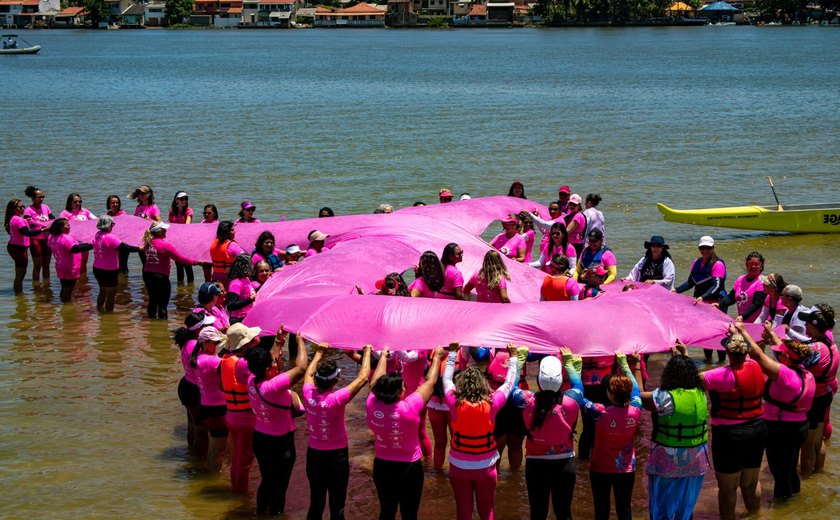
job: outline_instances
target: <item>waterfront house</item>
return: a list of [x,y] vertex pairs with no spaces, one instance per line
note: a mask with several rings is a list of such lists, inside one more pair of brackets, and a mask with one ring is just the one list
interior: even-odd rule
[[245,27],[257,27],[257,20],[259,12],[259,0],[243,0],[243,11],[240,22],[240,26]]
[[487,2],[486,6],[487,10],[487,24],[490,25],[501,26],[512,25],[514,17],[514,9],[516,5],[514,2]]
[[238,27],[240,23],[243,10],[242,6],[243,4],[242,0],[195,0],[193,9],[193,13],[190,18],[190,23],[194,25],[203,26],[228,27]]
[[314,23],[314,27],[384,27],[387,10],[387,6],[383,8],[374,4],[360,3],[348,8],[329,8],[321,6],[316,7]]
[[472,26],[487,26],[487,5],[483,4],[469,4],[469,11],[464,15],[453,15],[453,26],[469,27]]
[[12,28],[24,27],[33,23],[39,10],[39,0],[0,0],[0,23],[2,23],[3,27]]
[[289,28],[295,17],[295,13],[302,5],[297,0],[259,0],[257,26],[266,27],[270,27]]
[[146,26],[153,27],[159,27],[168,25],[168,19],[166,18],[165,7],[165,3],[161,2],[153,2],[145,4],[145,10],[144,17]]
[[417,15],[414,9],[414,0],[388,0],[387,5],[388,10],[386,16],[386,24],[391,27],[405,27],[417,25]]
[[300,8],[296,10],[295,17],[298,24],[313,26],[314,22],[315,13],[316,9],[307,7],[308,8]]
[[471,9],[473,4],[471,0],[467,0],[457,1],[453,0],[450,4],[450,13],[454,18],[458,18],[460,19],[468,15]]
[[86,11],[84,7],[68,7],[61,10],[53,19],[53,27],[74,28],[83,27],[86,22]]
[[126,8],[121,14],[121,21],[120,25],[123,27],[143,27],[145,24],[145,19],[146,5],[137,3],[139,4],[134,4]]

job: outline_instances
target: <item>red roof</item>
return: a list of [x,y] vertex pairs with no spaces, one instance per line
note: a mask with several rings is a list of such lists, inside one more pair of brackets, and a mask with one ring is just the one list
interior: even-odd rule
[[243,8],[241,7],[232,7],[226,11],[230,14],[240,14],[243,12]]
[[294,4],[296,0],[259,0],[259,3],[264,4]]
[[39,4],[39,0],[23,0],[21,3],[22,5],[27,6],[38,6]]
[[474,4],[469,12],[469,16],[487,16],[487,6],[483,4]]
[[82,14],[84,14],[85,8],[83,7],[68,7],[60,10],[60,15],[64,15],[75,16]]

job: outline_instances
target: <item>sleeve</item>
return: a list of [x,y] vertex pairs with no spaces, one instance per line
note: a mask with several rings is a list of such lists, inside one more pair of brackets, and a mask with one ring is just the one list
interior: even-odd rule
[[700,374],[704,381],[705,386],[707,390],[722,392],[730,391],[736,388],[736,381],[731,371],[726,369],[726,367],[721,367],[703,372]]
[[540,269],[544,267],[546,263],[546,258],[544,253],[540,253],[540,256],[538,260],[530,262],[528,265],[531,267],[540,268]]
[[186,257],[181,254],[171,243],[166,242],[166,248],[173,260],[179,263],[184,264],[188,264],[190,265],[195,263],[195,260]]
[[226,304],[226,308],[229,312],[239,310],[244,308],[251,304],[252,302],[250,298],[240,298],[238,294],[230,290],[227,295]]
[[244,251],[240,245],[236,242],[231,242],[228,247],[228,251],[231,255],[236,256],[240,254],[244,253]]
[[507,398],[512,390],[515,382],[518,378],[518,359],[515,357],[511,357],[508,364],[508,369],[504,383],[497,389],[497,392],[501,392]]
[[544,219],[539,216],[531,214],[532,221],[537,228],[542,234],[547,234],[554,222],[554,220],[548,220]]
[[290,388],[290,380],[287,373],[283,372],[272,378],[263,382],[260,388],[263,394],[278,392],[281,392]]
[[640,273],[641,267],[645,261],[645,257],[642,257],[634,266],[631,270],[627,277],[629,280],[636,281],[640,281]]
[[668,289],[672,288],[675,280],[675,275],[676,275],[674,263],[670,258],[666,258],[663,264],[663,278],[660,280],[656,280],[657,284],[664,287]]
[[400,360],[406,363],[416,362],[420,357],[419,351],[415,350],[403,350],[397,352],[397,355]]
[[713,282],[710,288],[700,297],[704,300],[710,299],[715,295],[719,293],[723,287],[723,279],[719,277],[715,276],[712,278]]
[[443,388],[445,394],[449,394],[450,390],[454,392],[455,388],[453,381],[454,372],[455,368],[455,364],[457,356],[457,352],[450,352],[447,357],[446,362],[445,368],[443,376]]
[[578,301],[580,297],[580,284],[574,278],[570,278],[566,285],[567,293],[570,297],[570,301]]
[[610,283],[616,279],[617,275],[617,269],[616,265],[611,265],[607,267],[608,272],[608,276],[604,279],[604,284],[606,284]]
[[120,242],[117,247],[118,250],[122,252],[139,252],[140,248],[135,246],[131,246],[123,242]]
[[722,298],[720,299],[719,303],[719,307],[722,312],[726,313],[729,307],[737,301],[737,295],[735,294],[735,290],[734,288]]

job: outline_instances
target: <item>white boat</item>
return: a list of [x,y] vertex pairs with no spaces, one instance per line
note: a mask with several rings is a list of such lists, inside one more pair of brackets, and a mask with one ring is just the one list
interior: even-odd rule
[[[11,55],[22,54],[35,54],[39,52],[42,46],[37,45],[33,45],[27,42],[15,34],[6,34],[0,36],[0,40],[2,40],[2,48],[0,48],[0,54],[7,54]],[[26,46],[20,46],[17,40],[21,40]]]

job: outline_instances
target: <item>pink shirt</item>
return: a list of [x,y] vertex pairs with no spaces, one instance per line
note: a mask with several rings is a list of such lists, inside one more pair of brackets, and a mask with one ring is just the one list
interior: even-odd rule
[[416,289],[421,293],[421,297],[428,298],[435,298],[436,293],[432,291],[428,287],[425,282],[422,278],[416,278],[408,287],[409,292],[410,292]]
[[[254,291],[251,280],[244,278],[239,278],[229,282],[228,293],[236,294],[240,300],[248,299],[254,295]],[[253,302],[243,308],[231,311],[229,316],[237,318],[244,318],[253,307]]]
[[761,311],[761,307],[750,316],[743,316],[743,314],[752,303],[753,295],[758,291],[763,291],[763,285],[759,276],[752,280],[748,280],[747,275],[743,275],[734,282],[733,289],[736,296],[736,304],[739,315],[743,317],[743,321],[747,323],[753,322]]
[[366,400],[367,422],[375,437],[375,457],[381,459],[402,462],[412,462],[420,459],[422,454],[418,434],[420,422],[420,414],[425,405],[423,398],[416,392],[409,395],[404,399],[391,404],[383,404],[372,392]]
[[521,235],[515,233],[512,238],[507,238],[505,233],[501,233],[494,238],[491,242],[490,245],[506,256],[512,259],[516,259],[518,256],[518,250],[526,248],[525,242]]
[[82,208],[83,209],[71,211],[65,210],[60,213],[59,218],[65,218],[72,222],[75,221],[81,221],[92,220],[96,218],[88,209]]
[[425,380],[425,371],[427,364],[427,359],[425,351],[409,350],[396,352],[397,356],[401,362],[402,376],[406,389],[406,393],[413,393]]
[[226,398],[221,387],[221,378],[219,370],[222,359],[216,355],[200,352],[197,357],[196,380],[201,396],[200,404],[206,406],[226,406]]
[[833,391],[836,387],[837,381],[838,364],[840,364],[840,354],[835,344],[827,345],[821,342],[814,342],[810,348],[818,353],[819,357],[816,363],[807,367],[810,372],[814,375],[816,384],[815,396],[820,396]]
[[[230,326],[229,316],[225,308],[214,306],[209,310],[202,306],[197,306],[191,312],[208,314],[214,316],[217,320],[211,325],[215,328],[220,331]],[[241,378],[244,380],[247,378]]]
[[[572,261],[577,257],[577,253],[574,247],[571,243],[567,243],[565,251],[562,251],[562,246],[555,246],[551,252],[551,256],[558,254],[562,254],[570,260],[570,266],[575,263]],[[541,254],[545,259],[545,264],[542,268],[543,271],[550,274],[550,269],[549,265],[551,261],[548,251],[549,241],[541,245]]]
[[103,231],[99,230],[95,235],[93,239],[93,246],[94,258],[93,267],[105,270],[117,270],[119,267],[119,254],[118,249],[121,243],[120,239],[111,232]]
[[562,397],[562,404],[555,405],[551,413],[545,419],[540,428],[536,430],[532,429],[536,401],[534,393],[526,392],[526,404],[523,414],[524,422],[530,433],[526,441],[526,457],[540,459],[557,459],[570,458],[574,456],[574,429],[579,413],[578,405],[574,400],[566,396]]
[[569,223],[570,225],[572,221],[576,221],[578,225],[574,232],[569,235],[568,242],[571,244],[583,244],[585,236],[586,219],[582,212],[578,211],[574,215],[570,216]]
[[194,349],[197,347],[197,340],[192,339],[187,341],[185,345],[180,350],[180,358],[184,371],[184,376],[187,381],[197,385],[197,381],[196,368],[192,367],[190,363],[190,358]]
[[442,288],[435,296],[436,298],[443,299],[455,299],[454,290],[459,287],[463,289],[464,281],[463,275],[455,265],[446,265],[444,273],[444,283]]
[[495,290],[489,290],[487,281],[479,277],[477,272],[471,278],[469,283],[475,287],[477,302],[501,303],[500,294],[500,289],[507,289],[507,279],[503,276],[500,278],[499,285]]
[[319,392],[315,384],[307,383],[302,386],[303,403],[306,410],[307,426],[309,434],[309,448],[321,450],[333,450],[347,447],[348,439],[345,422],[345,409],[352,397],[347,387],[334,391]]
[[71,252],[71,248],[79,243],[68,233],[63,233],[57,236],[51,234],[48,239],[48,244],[52,251],[55,258],[55,267],[57,275],[60,279],[75,280],[79,278],[81,273],[81,254]]
[[110,216],[115,217],[127,215],[126,211],[125,211],[121,209],[114,213],[110,210],[109,210],[105,213]]
[[187,207],[185,213],[186,214],[180,214],[176,215],[170,210],[168,217],[168,222],[173,223],[186,224],[187,217],[194,218],[194,213],[192,208]]
[[195,261],[180,254],[175,247],[162,238],[154,238],[147,249],[145,250],[147,257],[143,270],[147,272],[158,273],[168,275],[171,271],[171,263],[173,259],[177,262],[182,264],[193,265]]
[[315,255],[319,254],[319,253],[316,249],[312,248],[308,248],[304,256],[304,258],[308,258]]
[[161,217],[161,212],[156,204],[148,205],[138,204],[134,211],[134,215],[139,217],[154,220],[158,220],[154,217]]
[[[252,256],[252,265],[255,266],[259,262],[267,259],[260,253],[253,253]],[[282,259],[285,252],[276,248],[272,251],[274,255]]]
[[532,262],[532,252],[535,241],[535,231],[532,229],[530,229],[521,235],[525,243],[526,249],[525,262]]
[[764,413],[762,417],[766,420],[796,422],[807,420],[806,414],[811,407],[816,387],[813,375],[808,370],[803,370],[805,383],[803,392],[802,379],[795,370],[783,364],[780,364],[780,371],[777,379],[771,383],[769,390],[770,397],[785,403],[790,403],[799,397],[795,404],[797,411],[783,411],[766,399],[764,403]]
[[641,409],[634,406],[620,407],[608,405],[596,423],[595,440],[590,466],[591,471],[606,473],[634,473],[636,463],[634,445],[634,438],[641,421]]
[[290,380],[287,373],[281,373],[273,378],[257,383],[254,374],[250,375],[248,379],[248,390],[250,403],[256,415],[256,423],[255,430],[269,435],[278,436],[284,435],[295,430],[295,425],[291,411],[292,404],[290,388]]
[[261,223],[260,219],[255,218],[251,220],[247,221],[241,218],[238,218],[234,223],[235,225],[244,224],[248,224]]
[[23,216],[28,218],[29,225],[30,229],[35,230],[41,229],[45,227],[45,223],[49,221],[51,212],[50,208],[45,204],[41,204],[40,208],[36,210],[33,205],[31,205],[25,209]]
[[21,228],[29,228],[29,223],[21,216],[17,215],[13,215],[10,220],[9,224],[10,228],[9,231],[10,235],[9,244],[26,247],[30,246],[30,238],[21,233]]

